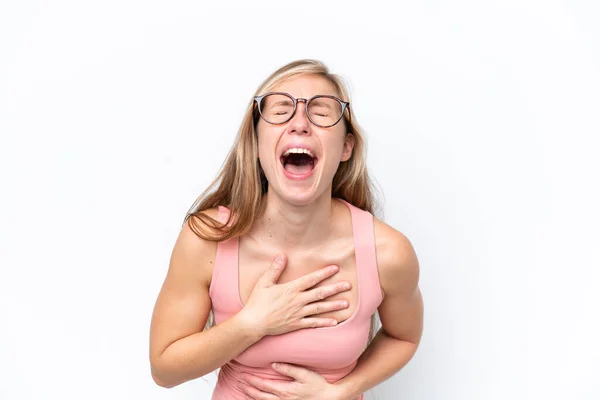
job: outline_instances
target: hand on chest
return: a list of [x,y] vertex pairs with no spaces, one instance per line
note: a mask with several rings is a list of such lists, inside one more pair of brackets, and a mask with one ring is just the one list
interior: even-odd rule
[[[331,296],[324,300],[331,301],[347,300],[349,306],[345,309],[318,314],[322,317],[330,317],[342,322],[352,316],[358,304],[358,295],[359,285],[353,240],[350,238],[329,243],[311,251],[287,251],[288,262],[278,281],[279,284],[286,284],[309,273],[330,265],[336,265],[340,268],[336,274],[318,283],[313,287],[319,287],[341,282],[348,282],[352,285],[350,290]],[[239,250],[239,290],[242,303],[246,303],[258,279],[267,269],[277,251],[248,241],[241,240]]]

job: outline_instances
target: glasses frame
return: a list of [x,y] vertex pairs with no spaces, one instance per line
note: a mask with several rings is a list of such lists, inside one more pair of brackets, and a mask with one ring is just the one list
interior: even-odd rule
[[[305,104],[305,112],[310,122],[317,127],[326,128],[332,127],[339,123],[343,118],[345,110],[348,109],[349,115],[349,119],[351,122],[351,114],[349,108],[351,104],[331,95],[316,95],[308,99],[302,98],[295,98],[288,93],[282,92],[271,92],[258,96],[254,97],[260,117],[266,122],[273,125],[281,125],[290,121],[293,117],[297,109],[297,105],[299,101],[303,101]],[[341,110],[340,117],[335,123],[326,126],[315,123],[311,118],[308,109],[309,103],[315,98],[328,98],[333,99],[339,102],[342,108]],[[282,122],[276,123],[270,122],[262,115],[261,106],[261,102],[267,95],[285,95],[293,101],[293,110],[288,119]]]

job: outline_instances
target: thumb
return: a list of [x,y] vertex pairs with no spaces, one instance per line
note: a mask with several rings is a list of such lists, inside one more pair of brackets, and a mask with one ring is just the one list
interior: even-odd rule
[[285,254],[279,253],[275,258],[269,267],[267,271],[263,274],[262,278],[264,286],[271,286],[277,283],[280,276],[286,265],[287,261]]

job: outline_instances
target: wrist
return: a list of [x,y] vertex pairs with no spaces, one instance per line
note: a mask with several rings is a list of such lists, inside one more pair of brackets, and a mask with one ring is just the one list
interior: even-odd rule
[[238,329],[251,339],[256,342],[263,338],[266,334],[262,324],[258,324],[255,319],[245,313],[243,308],[242,310],[232,317],[236,324]]
[[332,384],[332,400],[354,400],[359,398],[361,394],[356,392],[349,384],[348,381],[343,380],[346,378]]

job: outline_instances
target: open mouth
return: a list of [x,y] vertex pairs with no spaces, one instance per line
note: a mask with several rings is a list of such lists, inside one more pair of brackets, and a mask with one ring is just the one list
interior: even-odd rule
[[301,176],[306,175],[313,171],[317,163],[317,160],[313,153],[309,150],[301,148],[291,148],[284,152],[281,157],[280,160],[285,170],[292,175],[299,175]]

